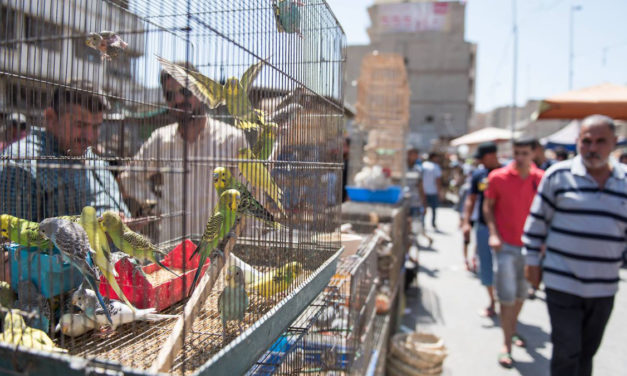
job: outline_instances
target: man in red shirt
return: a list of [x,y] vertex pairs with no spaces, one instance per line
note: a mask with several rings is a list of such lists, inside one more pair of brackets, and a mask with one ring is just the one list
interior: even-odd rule
[[511,355],[512,340],[518,346],[525,347],[525,341],[516,331],[517,319],[527,294],[527,285],[524,274],[525,258],[522,253],[523,244],[521,239],[525,222],[542,176],[543,172],[532,163],[534,139],[520,139],[513,142],[514,160],[506,166],[492,171],[488,177],[488,188],[484,193],[485,199],[483,205],[484,217],[490,233],[489,244],[494,254],[496,268],[495,275],[495,285],[500,306],[501,325],[504,335],[504,344],[503,349],[499,356],[499,362],[503,367],[511,368],[513,361]]

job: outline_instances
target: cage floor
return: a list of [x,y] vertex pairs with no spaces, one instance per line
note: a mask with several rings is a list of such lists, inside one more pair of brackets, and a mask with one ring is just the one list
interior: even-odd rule
[[[92,331],[74,338],[62,336],[57,339],[58,344],[69,351],[69,354],[87,358],[95,358],[113,361],[132,368],[147,369],[151,367],[160,349],[175,325],[176,318],[157,322],[135,322],[118,327],[116,331],[108,334]],[[204,304],[190,331],[186,334],[183,350],[177,355],[171,373],[179,375],[190,375],[224,347],[222,335],[222,326],[217,307],[218,297],[224,286],[223,278],[221,274]],[[286,296],[290,293],[291,288],[267,298],[247,289],[250,301],[241,330],[248,328]],[[227,344],[240,334],[240,330],[236,322],[229,322],[225,338]],[[177,315],[181,313],[187,300],[184,300],[159,313]],[[260,270],[266,272],[272,269],[267,267]],[[302,278],[298,278],[293,284],[298,284]]]

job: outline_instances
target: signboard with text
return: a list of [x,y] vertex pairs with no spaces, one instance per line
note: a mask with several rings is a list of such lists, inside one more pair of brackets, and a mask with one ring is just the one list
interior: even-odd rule
[[378,6],[377,25],[377,29],[382,33],[409,32],[432,31],[446,31],[450,28],[449,15],[450,9],[448,3],[436,2],[428,2],[426,3],[411,3],[387,4]]

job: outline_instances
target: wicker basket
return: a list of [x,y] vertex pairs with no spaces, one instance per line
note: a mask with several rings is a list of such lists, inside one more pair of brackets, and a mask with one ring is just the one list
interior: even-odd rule
[[408,334],[403,333],[395,335],[392,339],[392,343],[388,360],[389,375],[414,375],[418,376],[429,375],[439,375],[442,371],[442,364],[447,354],[443,341],[438,337],[432,334],[424,333],[412,333]]

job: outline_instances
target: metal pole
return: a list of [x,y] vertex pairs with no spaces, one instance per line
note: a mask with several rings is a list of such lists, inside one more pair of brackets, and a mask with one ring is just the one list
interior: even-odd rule
[[516,12],[516,0],[513,0],[512,3],[513,27],[513,62],[512,93],[511,126],[511,138],[513,142],[515,131],[516,122],[517,104],[517,77],[518,55],[518,30]]
[[574,12],[580,10],[582,6],[578,5],[571,4],[570,8],[569,27],[569,74],[568,89],[572,90],[573,85],[574,71]]

